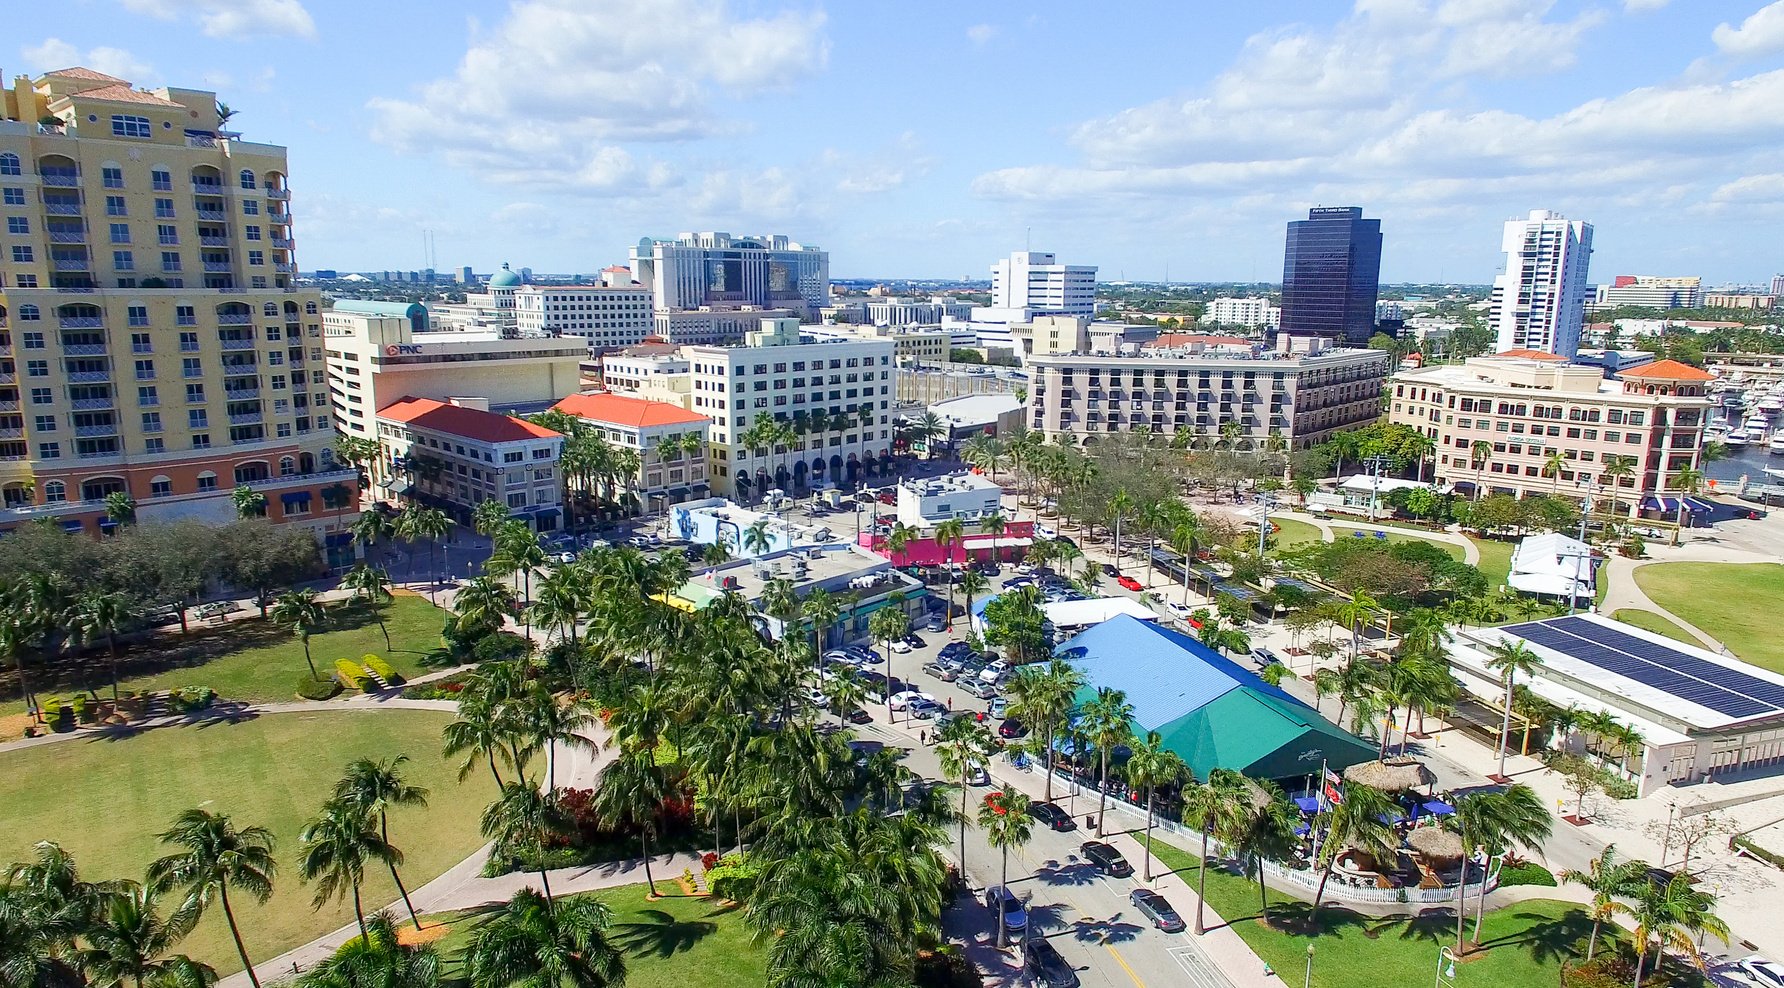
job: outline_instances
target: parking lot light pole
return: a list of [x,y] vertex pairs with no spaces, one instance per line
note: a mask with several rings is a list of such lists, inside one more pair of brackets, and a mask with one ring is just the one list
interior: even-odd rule
[[1310,988],[1311,982],[1311,973],[1315,949],[1314,944],[1308,944],[1306,952],[1306,964],[1304,982],[1304,988]]

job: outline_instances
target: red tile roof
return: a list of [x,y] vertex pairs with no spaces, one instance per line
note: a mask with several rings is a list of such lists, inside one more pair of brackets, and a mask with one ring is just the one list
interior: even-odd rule
[[126,80],[115,77],[84,67],[75,66],[43,73],[45,76],[114,83],[121,84],[127,84]]
[[378,411],[378,417],[468,439],[489,443],[511,442],[547,438],[561,438],[561,434],[518,418],[430,399],[406,396]]
[[1249,345],[1250,341],[1240,337],[1224,335],[1184,334],[1165,333],[1160,335],[1148,345],[1161,347],[1184,346],[1199,343],[1211,346],[1234,345]]
[[1648,364],[1620,372],[1619,378],[1650,378],[1674,381],[1707,381],[1715,379],[1713,374],[1672,359],[1662,359]]
[[709,422],[707,417],[672,404],[602,392],[572,395],[555,404],[554,409],[586,420],[636,428]]
[[179,107],[183,105],[146,92],[133,89],[126,83],[121,83],[69,94],[69,98],[145,104],[167,107]]
[[1494,356],[1558,362],[1566,362],[1566,358],[1548,352],[1524,348],[1517,348],[1498,353]]

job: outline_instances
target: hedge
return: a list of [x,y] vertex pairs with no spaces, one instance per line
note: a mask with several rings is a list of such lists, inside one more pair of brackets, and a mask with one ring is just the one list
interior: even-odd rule
[[318,680],[304,674],[298,679],[295,693],[301,698],[314,701],[328,700],[339,694],[342,689],[340,682],[333,678]]
[[1552,873],[1541,865],[1533,862],[1525,862],[1516,866],[1503,867],[1500,872],[1499,887],[1507,887],[1521,885],[1549,887],[1557,887],[1557,880]]
[[385,684],[391,686],[400,685],[403,681],[402,677],[384,660],[376,655],[368,654],[362,658],[363,665],[384,680]]
[[364,690],[367,680],[363,667],[351,660],[342,658],[336,660],[335,665],[336,674],[342,682],[352,689]]
[[215,691],[207,686],[190,686],[177,688],[168,693],[168,706],[176,712],[190,712],[202,710],[211,706],[217,697]]

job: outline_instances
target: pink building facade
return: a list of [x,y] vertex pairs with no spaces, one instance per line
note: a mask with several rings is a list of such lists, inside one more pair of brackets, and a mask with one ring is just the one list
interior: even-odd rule
[[858,545],[888,559],[896,566],[916,565],[931,566],[989,560],[1012,561],[1022,558],[1034,539],[1034,522],[1007,522],[1003,533],[995,537],[988,533],[969,532],[961,543],[951,545],[946,553],[934,538],[932,531],[919,538],[910,540],[901,552],[893,553],[887,548],[887,535],[882,531],[863,531],[858,537]]

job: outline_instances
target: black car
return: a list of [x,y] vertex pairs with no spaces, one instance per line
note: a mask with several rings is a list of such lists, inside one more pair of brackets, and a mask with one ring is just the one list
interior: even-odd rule
[[1076,829],[1078,825],[1073,817],[1053,803],[1045,802],[1034,802],[1029,807],[1030,815],[1055,832],[1068,832]]
[[1136,888],[1130,894],[1130,901],[1140,912],[1148,917],[1159,930],[1168,933],[1182,932],[1185,928],[1185,923],[1171,905],[1160,893],[1148,888]]
[[1080,852],[1101,872],[1112,877],[1130,877],[1134,873],[1131,864],[1113,847],[1105,843],[1097,841],[1088,841],[1081,845]]
[[1113,564],[1105,563],[1100,566],[1101,571],[1104,576],[1112,578],[1118,576],[1119,571]]
[[845,719],[850,723],[855,724],[862,724],[871,723],[871,715],[861,707],[855,707],[847,714]]
[[1007,718],[998,726],[998,733],[1001,738],[1012,740],[1026,736],[1028,729],[1018,720],[1014,718]]
[[1024,958],[1023,965],[1025,973],[1037,983],[1050,988],[1078,988],[1080,981],[1074,969],[1069,965],[1048,940],[1040,937],[1024,941],[1023,948]]

